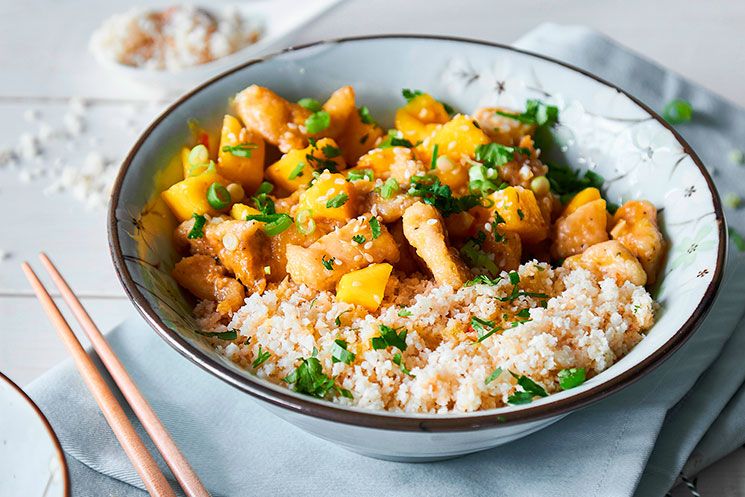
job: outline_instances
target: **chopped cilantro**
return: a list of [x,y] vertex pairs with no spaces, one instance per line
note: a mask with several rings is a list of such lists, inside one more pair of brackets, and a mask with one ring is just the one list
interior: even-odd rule
[[336,316],[335,321],[334,321],[336,326],[341,326],[341,316],[345,314],[345,313],[352,312],[349,310],[345,310]]
[[381,232],[381,227],[378,219],[374,216],[372,216],[369,221],[370,226],[373,240],[374,239],[376,239],[380,236]]
[[515,315],[519,318],[524,319],[529,319],[530,317],[530,310],[527,308],[525,308],[521,310]]
[[586,372],[584,368],[571,368],[569,369],[563,369],[558,373],[559,385],[564,391],[578,386],[585,382],[586,378]]
[[521,209],[517,209],[517,213],[519,217],[520,220],[523,220],[524,218],[524,214],[522,210]]
[[506,188],[508,185],[504,182],[500,180],[499,171],[493,167],[488,167],[482,164],[475,164],[469,168],[469,191],[483,195],[487,195],[495,191]]
[[271,353],[267,351],[262,351],[262,347],[263,346],[259,345],[257,356],[251,364],[254,369],[258,368],[261,365],[268,360],[271,355]]
[[308,133],[312,134],[316,134],[321,132],[328,128],[330,124],[330,114],[326,111],[320,110],[315,112],[308,117],[305,122],[305,126]]
[[226,152],[238,157],[250,158],[252,150],[258,149],[258,145],[253,143],[243,143],[237,145],[229,146],[227,145],[222,147],[222,152]]
[[604,178],[600,175],[592,171],[586,171],[583,176],[580,176],[579,171],[576,171],[567,166],[551,164],[547,164],[549,173],[545,174],[549,181],[552,191],[560,196],[562,203],[568,202],[574,194],[588,187],[594,187],[600,189],[604,182]]
[[518,154],[528,156],[530,155],[530,150],[523,148],[507,146],[495,143],[478,145],[475,150],[475,155],[476,161],[480,162],[489,167],[496,168],[510,162],[518,159]]
[[405,351],[407,346],[406,341],[407,330],[405,329],[399,333],[397,331],[402,328],[392,328],[385,325],[379,325],[380,332],[380,336],[371,338],[371,343],[374,350],[384,349],[390,346],[395,347],[402,351]]
[[208,337],[216,338],[228,341],[237,339],[238,335],[238,329],[231,329],[224,332],[213,333],[209,333],[198,331],[196,332],[202,335]]
[[412,313],[406,308],[401,308],[398,312],[398,316],[401,317],[406,317],[411,316]]
[[337,147],[330,145],[325,145],[321,149],[326,158],[330,159],[333,158],[337,157],[341,154],[341,150]]
[[482,319],[475,316],[471,316],[470,325],[477,333],[478,338],[477,342],[481,342],[495,333],[503,329],[499,327],[496,327],[494,322],[489,320]]
[[537,99],[529,99],[526,103],[526,108],[523,113],[517,114],[500,111],[496,111],[496,114],[513,119],[525,124],[535,124],[539,126],[552,125],[558,122],[558,106],[549,105]]
[[414,377],[414,376],[405,366],[402,357],[401,353],[397,353],[393,355],[393,360],[394,364],[398,365],[403,373],[410,376]]
[[364,244],[366,242],[366,238],[365,236],[360,234],[357,234],[352,237],[352,239],[353,241],[360,245]]
[[508,399],[508,403],[513,404],[521,404],[530,403],[535,396],[546,397],[548,395],[544,388],[528,377],[524,375],[519,375],[511,371],[510,374],[516,379],[519,386],[522,387],[523,391],[515,391]]
[[326,260],[326,255],[322,255],[322,265],[323,265],[325,269],[330,271],[334,269],[333,265],[336,258],[332,257]]
[[468,265],[472,268],[483,269],[492,274],[499,274],[499,269],[494,261],[481,247],[486,235],[480,230],[476,235],[476,236],[469,239],[460,249],[460,254]]
[[188,233],[187,236],[188,239],[193,239],[200,238],[204,237],[204,233],[203,229],[206,222],[205,216],[195,213],[191,216],[194,218],[194,222],[193,226]]
[[396,130],[390,130],[388,134],[384,140],[378,145],[378,148],[404,147],[409,148],[413,148],[415,145],[408,140],[402,137],[401,133]]
[[333,344],[331,352],[332,356],[332,362],[335,363],[342,362],[346,364],[351,364],[354,360],[356,356],[355,354],[347,350],[347,342],[340,339],[336,339]]
[[269,182],[265,181],[263,182],[262,182],[258,189],[257,188],[256,194],[266,194],[271,193],[272,189],[273,191],[273,185]]
[[463,286],[468,287],[478,284],[482,284],[490,286],[494,286],[502,279],[501,277],[491,278],[487,275],[481,274],[468,281]]
[[467,210],[480,204],[480,197],[477,195],[467,195],[460,197],[453,197],[450,187],[441,183],[438,177],[428,175],[426,176],[416,176],[412,177],[410,187],[408,191],[409,195],[420,197],[424,203],[434,206],[446,217],[452,214]]
[[402,96],[407,100],[405,101],[409,102],[416,97],[422,95],[423,93],[422,91],[418,90],[412,90],[407,88],[403,88],[405,89],[402,89]]
[[346,203],[349,197],[346,193],[340,193],[335,196],[326,202],[326,208],[336,208],[340,207]]
[[317,350],[314,349],[312,357],[306,358],[300,358],[301,362],[291,374],[282,379],[288,384],[292,384],[295,391],[319,398],[324,398],[330,394],[341,395],[345,397],[351,398],[352,394],[347,390],[341,388],[335,385],[334,379],[323,373],[323,369],[320,361],[316,358]]

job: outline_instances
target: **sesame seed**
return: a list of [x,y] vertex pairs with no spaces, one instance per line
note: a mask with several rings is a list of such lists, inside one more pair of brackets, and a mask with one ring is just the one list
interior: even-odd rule
[[438,222],[438,220],[434,218],[432,218],[427,221],[428,226],[429,225],[436,225]]
[[222,239],[222,243],[225,249],[229,251],[234,251],[238,246],[238,240],[236,236],[231,233],[227,233],[229,234],[224,235]]
[[334,259],[334,263],[338,266],[340,266],[344,263],[339,259]]
[[344,185],[346,181],[342,178],[337,178],[334,182],[335,184],[340,185]]
[[371,241],[369,241],[365,243],[363,247],[366,250],[370,250],[372,248],[373,244]]
[[366,252],[363,256],[367,262],[371,263],[375,260],[374,259],[371,254],[367,253]]

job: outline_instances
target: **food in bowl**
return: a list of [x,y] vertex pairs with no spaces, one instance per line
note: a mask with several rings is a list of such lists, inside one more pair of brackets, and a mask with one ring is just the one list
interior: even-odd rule
[[635,346],[654,323],[656,304],[645,287],[655,283],[666,248],[654,204],[639,199],[615,207],[602,198],[602,177],[589,171],[581,176],[569,167],[543,163],[540,145],[559,120],[559,108],[537,100],[528,101],[525,109],[480,108],[470,116],[455,111],[425,92],[404,89],[405,104],[395,113],[395,127],[385,133],[366,106],[358,107],[352,86],[341,87],[323,104],[309,97],[291,103],[269,89],[253,85],[236,94],[218,139],[195,127],[195,141],[181,150],[184,178],[162,193],[162,197],[180,223],[173,236],[182,257],[173,268],[174,279],[198,299],[194,310],[202,331],[220,352],[256,375],[308,395],[368,408],[412,412],[468,412],[527,402],[578,385],[606,369]]
[[107,19],[92,35],[90,44],[92,50],[105,60],[128,66],[158,70],[176,70],[207,63],[226,56],[254,43],[259,39],[260,31],[256,23],[242,16],[236,8],[227,8],[223,13],[185,5],[176,5],[160,10],[135,8]]

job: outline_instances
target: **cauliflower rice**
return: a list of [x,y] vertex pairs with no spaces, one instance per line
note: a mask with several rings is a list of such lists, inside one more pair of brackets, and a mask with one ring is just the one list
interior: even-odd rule
[[[363,307],[336,301],[332,292],[316,291],[287,279],[249,296],[227,325],[220,324],[221,315],[215,311],[215,302],[201,301],[195,310],[202,328],[210,333],[236,329],[240,335],[232,343],[211,339],[217,349],[231,360],[261,377],[279,384],[294,371],[300,359],[310,357],[315,351],[323,369],[339,387],[349,390],[352,398],[336,396],[334,402],[373,409],[422,413],[468,412],[505,406],[509,396],[520,389],[515,376],[524,375],[541,385],[549,394],[559,391],[558,371],[570,368],[584,368],[588,378],[605,370],[634,347],[654,322],[655,303],[644,287],[627,282],[619,286],[613,278],[602,279],[585,269],[552,268],[549,264],[534,261],[519,266],[520,289],[549,297],[520,296],[504,303],[497,298],[509,296],[514,287],[505,271],[496,285],[477,284],[454,290],[418,275],[407,277],[394,273],[389,280],[382,305],[375,313],[368,313]],[[408,330],[400,368],[394,361],[395,347],[373,350],[370,339],[380,335],[379,325]],[[473,316],[493,321],[505,329],[480,342],[470,323]],[[345,340],[356,357],[351,364],[332,361],[331,350],[335,339]],[[251,366],[261,347],[272,355],[256,369]],[[498,367],[503,371],[493,379],[489,377]],[[522,309],[524,318],[515,318]]]

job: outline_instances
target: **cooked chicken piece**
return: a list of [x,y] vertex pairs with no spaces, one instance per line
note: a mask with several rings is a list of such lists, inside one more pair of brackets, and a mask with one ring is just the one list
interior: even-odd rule
[[397,270],[399,270],[407,274],[411,274],[420,271],[425,266],[423,261],[417,256],[415,250],[406,238],[403,229],[402,223],[400,220],[388,225],[388,229],[395,241],[398,247],[400,256],[398,261],[395,266]]
[[616,240],[610,240],[593,245],[580,254],[569,257],[564,261],[563,266],[572,269],[579,267],[586,269],[603,278],[614,278],[620,286],[626,281],[642,286],[647,282],[647,276],[642,266],[636,258],[623,244]]
[[243,304],[245,296],[244,287],[237,280],[226,275],[226,269],[215,262],[213,258],[207,255],[193,255],[181,259],[174,267],[172,274],[175,280],[199,299],[217,301],[217,310],[220,314],[229,315],[238,310]]
[[227,220],[217,223],[209,223],[205,228],[205,236],[210,243],[221,263],[242,283],[252,292],[262,293],[266,286],[266,274],[264,269],[269,263],[271,254],[269,242],[263,228],[263,223],[252,221]]
[[[371,264],[385,261],[395,264],[399,259],[399,251],[395,241],[383,224],[380,225],[380,235],[374,239],[369,221],[372,215],[367,214],[351,220],[344,226],[325,235],[306,248],[298,245],[287,245],[286,251],[287,261],[287,271],[295,282],[319,290],[333,290],[336,284],[344,274],[367,266]],[[361,243],[355,242],[352,238],[359,235],[366,240]]]
[[301,194],[308,188],[302,187],[288,196],[283,198],[279,198],[274,200],[275,205],[275,209],[277,213],[281,213],[292,214],[293,208],[298,204]]
[[[531,136],[526,135],[521,138],[518,144],[519,150],[516,156],[517,159],[508,162],[499,168],[500,178],[504,181],[513,186],[521,186],[525,188],[530,188],[532,180],[539,176],[545,176],[548,171],[548,167],[539,159],[532,140]],[[524,153],[525,150],[530,151],[529,155]]]
[[583,205],[567,216],[558,219],[553,228],[553,244],[551,249],[553,257],[559,259],[575,255],[598,243],[608,240],[608,235],[606,230],[607,218],[605,200],[599,199]]
[[617,210],[613,218],[613,227],[610,232],[612,238],[619,241],[633,254],[639,259],[647,275],[647,283],[652,285],[655,281],[666,250],[666,243],[657,225],[657,211],[654,205],[647,201],[628,201]]
[[460,288],[470,277],[469,271],[454,249],[448,247],[447,236],[442,218],[437,210],[432,206],[420,202],[416,202],[405,210],[403,217],[403,227],[405,236],[411,245],[416,249],[417,255],[423,259],[438,284],[450,286],[455,289]]
[[536,126],[532,124],[526,124],[519,121],[496,113],[498,111],[513,114],[521,114],[521,112],[505,108],[495,107],[484,107],[477,110],[473,115],[481,130],[494,141],[500,144],[508,146],[517,146],[520,142],[521,138],[526,135],[531,135],[535,132]]
[[192,218],[181,222],[174,232],[173,237],[176,250],[180,253],[200,254],[216,256],[216,253],[213,249],[210,243],[205,237],[193,238],[187,238],[196,221]]
[[395,222],[402,217],[405,210],[410,206],[417,202],[416,198],[404,193],[399,193],[394,195],[389,198],[383,198],[381,194],[373,191],[367,197],[364,208],[380,216],[382,222],[387,224]]
[[305,235],[301,233],[293,226],[278,234],[269,238],[271,250],[271,255],[269,263],[270,268],[270,272],[266,279],[272,282],[278,282],[283,280],[287,275],[287,258],[286,251],[288,245],[296,245],[306,248],[333,229],[320,222],[316,224],[316,228],[312,233]]
[[310,111],[297,104],[288,101],[266,88],[255,85],[251,85],[236,95],[235,100],[236,111],[246,127],[261,134],[266,141],[278,146],[284,154],[291,149],[300,149],[305,147],[309,141],[300,129],[304,129],[306,119],[311,115]]
[[429,170],[428,166],[425,166],[421,161],[414,158],[412,150],[405,147],[394,147],[394,159],[390,164],[389,175],[387,176],[396,180],[401,185],[409,185],[413,176],[428,174]]
[[319,136],[337,138],[346,126],[349,116],[356,111],[355,102],[355,94],[354,89],[350,86],[345,86],[336,90],[323,105],[323,109],[330,115],[330,122],[329,127],[314,136]]

